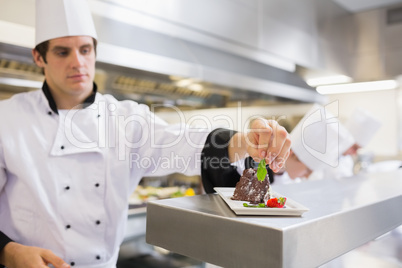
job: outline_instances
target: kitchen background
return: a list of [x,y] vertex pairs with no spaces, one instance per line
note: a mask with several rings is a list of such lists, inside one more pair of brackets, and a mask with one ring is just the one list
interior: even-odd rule
[[[402,1],[291,0],[283,1],[245,0],[181,0],[159,1],[89,0],[99,37],[97,74],[96,79],[101,91],[112,94],[121,99],[133,99],[153,106],[156,112],[170,122],[177,122],[176,111],[171,106],[179,107],[188,119],[196,113],[211,116],[224,113],[233,118],[235,128],[239,128],[251,114],[280,118],[289,131],[313,102],[324,104],[337,102],[340,121],[346,120],[356,106],[368,109],[383,121],[383,126],[365,150],[372,152],[379,158],[398,158],[401,148],[400,113],[400,88],[383,91],[322,95],[306,83],[307,79],[335,75],[346,75],[356,82],[390,79],[397,79],[402,72]],[[34,42],[34,0],[0,0],[0,98],[7,98],[15,93],[39,87],[43,77],[29,55]],[[242,116],[237,115],[241,106]]]
[[[170,123],[185,121],[192,124],[204,124],[207,117],[211,124],[230,127],[239,130],[245,127],[251,116],[257,115],[277,119],[290,131],[313,103],[329,104],[334,102],[338,108],[336,112],[341,121],[346,121],[356,107],[365,108],[382,120],[383,125],[366,148],[359,153],[363,156],[372,156],[372,161],[401,159],[402,141],[402,104],[401,85],[388,90],[322,95],[308,83],[310,79],[338,75],[347,76],[351,82],[363,82],[392,79],[402,83],[402,1],[398,0],[283,0],[279,1],[271,0],[146,0],[89,0],[98,35],[98,43],[96,81],[101,92],[113,94],[119,99],[130,99],[147,104],[160,116]],[[34,0],[0,0],[0,99],[5,99],[16,93],[39,88],[43,80],[41,70],[34,65],[31,56],[31,49],[34,43]],[[175,175],[175,181],[185,181],[189,186],[197,185],[198,178],[185,178]],[[157,181],[170,185],[171,177],[156,179],[148,178],[148,185],[158,185]]]

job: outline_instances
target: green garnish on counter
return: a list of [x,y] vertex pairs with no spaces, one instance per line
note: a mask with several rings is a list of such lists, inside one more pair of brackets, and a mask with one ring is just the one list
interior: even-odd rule
[[265,178],[267,174],[266,164],[265,159],[262,159],[259,164],[258,166],[257,173],[257,177],[259,181],[264,181]]

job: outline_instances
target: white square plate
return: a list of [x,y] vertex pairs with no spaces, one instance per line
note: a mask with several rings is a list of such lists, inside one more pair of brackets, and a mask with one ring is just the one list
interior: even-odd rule
[[[244,207],[243,203],[249,203],[245,201],[239,201],[231,199],[233,195],[235,188],[233,187],[215,187],[214,189],[235,213],[237,215],[270,215],[293,216],[301,216],[305,212],[309,210],[309,209],[287,197],[286,196],[287,200],[284,208],[266,208]],[[278,193],[271,191],[272,197],[278,197],[283,196]]]

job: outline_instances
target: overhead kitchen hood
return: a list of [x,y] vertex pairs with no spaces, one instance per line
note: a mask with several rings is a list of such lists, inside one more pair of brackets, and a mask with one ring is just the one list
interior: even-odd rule
[[[243,105],[285,102],[321,102],[323,98],[304,82],[297,74],[283,70],[252,60],[187,41],[127,25],[114,21],[94,16],[95,23],[102,24],[102,31],[98,32],[99,37],[97,66],[97,85],[107,93],[111,93],[122,99],[126,98],[148,103],[161,103],[193,107],[224,107],[243,100]],[[35,67],[33,62],[30,49],[0,42],[0,77],[8,77],[39,81],[44,80],[39,67]],[[2,91],[17,92],[27,90],[21,87],[2,84]],[[186,85],[180,86],[179,82],[186,79],[190,82]],[[199,85],[198,90],[191,89],[194,84]],[[112,45],[107,41],[114,41]]]
[[[181,49],[174,49],[168,50],[166,46],[156,46],[151,49],[142,50],[120,46],[112,45],[102,42],[98,46],[98,56],[95,79],[101,91],[112,94],[121,99],[130,99],[149,104],[166,104],[192,108],[223,107],[232,106],[241,101],[243,106],[298,102],[315,102],[320,100],[320,96],[301,79],[296,74],[223,52],[215,50],[185,41],[170,38],[170,42],[180,45]],[[33,89],[34,87],[25,87],[5,83],[6,78],[18,79],[37,82],[44,79],[40,68],[36,67],[31,56],[31,49],[4,43],[0,43],[0,86],[3,96]],[[186,51],[192,51],[192,58],[186,53],[178,53],[177,50],[182,51],[184,46]],[[142,32],[148,35],[155,34],[162,38],[158,33]],[[137,37],[144,38],[139,34],[133,34]],[[142,42],[133,42],[140,46]]]
[[[324,103],[326,99],[305,83],[305,79],[326,74],[344,74],[360,82],[393,78],[400,74],[401,64],[398,60],[401,53],[398,36],[402,33],[402,25],[398,19],[400,7],[373,10],[352,14],[331,0],[301,1],[296,3],[288,1],[222,1],[192,2],[176,0],[168,3],[152,0],[148,2],[115,0],[89,0],[98,36],[97,73],[96,80],[101,90],[123,98],[131,98],[141,102],[151,103],[185,105],[192,107],[225,107],[241,101],[243,105],[251,104],[267,105],[285,102],[315,102]],[[34,29],[34,1],[24,0],[6,1],[0,13],[0,77],[19,77],[36,81],[44,78],[32,62],[30,49],[33,43]],[[1,85],[1,91],[14,91],[16,87]],[[211,21],[204,19],[210,12]]]
[[184,78],[191,78],[196,81],[209,83],[218,86],[227,88],[235,94],[244,91],[249,95],[257,94],[260,98],[264,95],[289,100],[305,102],[319,102],[324,99],[305,83],[297,74],[277,68],[243,57],[174,37],[151,31],[102,17],[94,16],[95,24],[100,26],[102,31],[98,33],[99,39],[103,41],[99,46],[98,62],[148,71],[168,75],[182,76]]
[[[113,94],[122,99],[133,99],[140,102],[178,105],[196,108],[217,107],[228,107],[241,100],[243,105],[253,105],[257,103],[261,105],[289,102],[322,102],[326,99],[305,83],[303,79],[294,72],[275,67],[258,60],[246,57],[163,33],[143,28],[94,13],[93,17],[98,34],[98,44],[96,81],[101,91]],[[42,81],[43,77],[39,69],[33,64],[30,48],[16,45],[3,36],[0,45],[0,77],[18,78],[36,81]],[[0,84],[2,91],[23,91],[27,88]],[[14,31],[9,39],[19,35]],[[33,26],[28,26],[34,33]]]

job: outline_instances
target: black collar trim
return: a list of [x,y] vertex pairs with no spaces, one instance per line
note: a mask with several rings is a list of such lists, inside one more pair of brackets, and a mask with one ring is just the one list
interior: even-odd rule
[[[58,110],[55,102],[53,97],[51,93],[48,85],[46,81],[44,81],[42,89],[48,101],[49,105],[51,109],[54,113],[58,114]],[[94,82],[93,85],[93,90],[92,94],[85,99],[83,103],[83,107],[85,108],[89,106],[94,103],[96,95],[97,90],[97,86]]]

